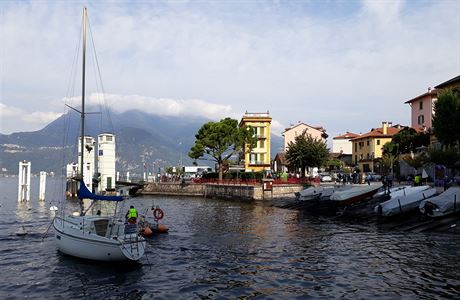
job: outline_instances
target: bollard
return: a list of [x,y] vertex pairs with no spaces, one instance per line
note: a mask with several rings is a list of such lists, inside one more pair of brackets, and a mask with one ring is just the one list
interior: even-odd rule
[[19,162],[18,188],[18,202],[29,201],[30,201],[30,188],[31,166],[31,162],[28,162],[24,160],[25,161]]
[[46,188],[46,178],[47,174],[45,171],[41,171],[40,173],[40,177],[39,194],[39,201],[43,201],[45,200]]

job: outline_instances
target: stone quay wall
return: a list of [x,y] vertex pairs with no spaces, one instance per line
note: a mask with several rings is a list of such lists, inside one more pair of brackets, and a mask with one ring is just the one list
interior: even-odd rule
[[150,183],[139,193],[142,195],[160,195],[183,196],[197,196],[211,198],[213,198],[247,200],[259,200],[289,197],[294,197],[294,193],[303,190],[304,186],[300,184],[289,184],[273,185],[272,191],[264,191],[262,185],[243,185],[221,184],[202,184],[188,183],[184,184],[178,183]]
[[150,183],[142,189],[139,193],[142,195],[162,195],[183,196],[204,196],[205,192],[205,184],[184,184],[172,182],[171,183],[167,182],[160,183]]

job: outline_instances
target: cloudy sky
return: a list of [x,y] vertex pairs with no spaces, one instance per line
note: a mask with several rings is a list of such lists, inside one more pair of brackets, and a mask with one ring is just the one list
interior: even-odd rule
[[[98,93],[106,92],[105,100],[118,112],[137,108],[152,114],[183,116],[203,116],[217,120],[226,116],[240,118],[244,112],[269,112],[273,119],[273,132],[280,134],[286,126],[299,121],[325,127],[331,137],[347,131],[365,132],[385,121],[410,125],[410,110],[405,101],[424,93],[427,89],[460,74],[460,0],[426,1],[319,1],[135,1],[4,1],[0,2],[0,133],[38,130],[64,112],[63,98],[79,96],[79,74],[73,72],[81,27],[82,6],[87,6],[103,82],[104,90],[88,84],[89,101],[97,101]],[[98,71],[94,66],[88,68],[88,83]],[[95,56],[89,55],[88,61],[93,61]]]

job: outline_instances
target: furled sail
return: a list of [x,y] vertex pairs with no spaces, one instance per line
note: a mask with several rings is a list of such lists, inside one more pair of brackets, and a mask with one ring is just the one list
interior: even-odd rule
[[111,201],[120,201],[124,200],[122,196],[111,196],[97,195],[88,190],[83,180],[80,180],[80,187],[77,194],[79,199],[90,199],[94,200]]

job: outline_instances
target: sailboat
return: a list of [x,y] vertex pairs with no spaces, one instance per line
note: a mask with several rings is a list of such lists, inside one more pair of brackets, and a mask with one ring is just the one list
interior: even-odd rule
[[57,215],[53,221],[53,225],[55,233],[55,240],[58,250],[62,253],[81,258],[99,261],[138,261],[145,253],[146,242],[144,238],[140,236],[137,224],[126,223],[123,218],[117,217],[116,208],[117,210],[118,204],[125,199],[120,196],[115,196],[97,195],[88,190],[83,178],[84,146],[83,140],[85,136],[85,79],[86,35],[87,11],[86,6],[83,10],[83,47],[82,98],[81,119],[81,138],[80,142],[81,150],[81,156],[78,180],[79,182],[78,198],[82,201],[85,199],[93,200],[91,206],[97,201],[111,201],[115,202],[115,210],[113,214],[109,216],[93,215],[87,215],[87,211],[82,210],[80,214],[74,215],[67,215],[64,211]]

